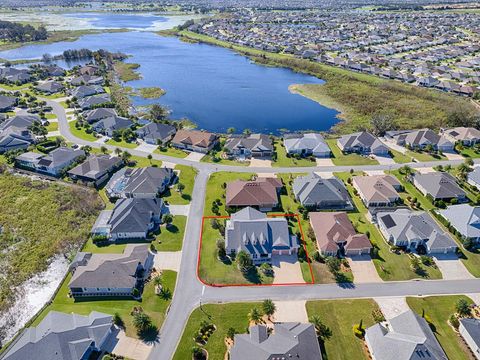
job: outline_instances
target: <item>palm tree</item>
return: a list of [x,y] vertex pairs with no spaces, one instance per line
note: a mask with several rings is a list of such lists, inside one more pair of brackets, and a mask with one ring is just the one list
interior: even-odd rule
[[133,323],[136,329],[140,332],[142,332],[148,329],[151,325],[151,321],[150,317],[146,314],[142,312],[138,312],[140,313],[136,313],[133,317]]
[[178,183],[177,186],[177,188],[180,194],[182,194],[183,190],[185,189],[185,185],[182,183]]
[[157,286],[161,286],[163,282],[162,277],[159,275],[155,277],[153,281],[154,285]]
[[315,328],[316,333],[318,338],[319,338],[323,341],[331,337],[332,333],[330,329],[324,324],[323,323],[318,315],[314,315],[309,318],[309,321]]
[[101,153],[106,154],[108,153],[108,151],[107,147],[103,146],[102,145],[100,149]]
[[261,318],[261,314],[259,310],[255,307],[253,308],[252,308],[248,315],[250,323],[251,322],[255,322],[253,323],[257,324],[260,322]]
[[262,309],[264,313],[264,314],[268,316],[268,320],[274,314],[276,310],[276,306],[275,305],[271,299],[267,299],[263,301],[262,305]]
[[122,150],[119,148],[115,148],[115,150],[114,151],[116,155],[120,156],[122,154]]
[[128,163],[128,162],[132,155],[127,151],[123,151],[122,156],[122,160],[123,158],[124,162]]
[[148,154],[147,158],[149,161],[151,165],[152,162],[152,158],[153,158],[151,154]]

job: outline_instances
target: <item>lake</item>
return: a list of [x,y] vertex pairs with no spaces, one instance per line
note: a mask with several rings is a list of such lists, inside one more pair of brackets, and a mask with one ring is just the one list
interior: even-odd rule
[[202,129],[223,132],[232,126],[239,131],[247,128],[253,131],[272,133],[278,133],[280,129],[299,130],[327,130],[338,122],[337,111],[322,106],[317,103],[298,95],[290,93],[288,87],[292,84],[322,84],[322,80],[283,68],[267,67],[252,63],[249,59],[227,49],[206,44],[193,44],[184,42],[174,37],[163,37],[151,32],[139,31],[133,31],[125,33],[110,33],[86,35],[73,42],[64,42],[42,45],[33,45],[7,51],[0,52],[0,58],[5,58],[10,60],[39,58],[46,53],[57,55],[68,49],[88,48],[93,50],[103,48],[112,51],[120,51],[132,56],[126,61],[140,64],[141,80],[129,82],[127,85],[135,88],[157,86],[167,90],[166,95],[156,100],[148,100],[134,96],[133,101],[136,106],[146,105],[158,102],[168,107],[172,113],[172,118],[188,118],[194,122]]

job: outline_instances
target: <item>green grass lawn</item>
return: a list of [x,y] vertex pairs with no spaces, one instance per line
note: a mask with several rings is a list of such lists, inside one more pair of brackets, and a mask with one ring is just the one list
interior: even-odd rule
[[412,160],[411,156],[408,156],[399,152],[395,150],[390,149],[390,153],[393,159],[396,163],[407,163],[412,162]]
[[326,360],[349,360],[368,359],[361,340],[356,337],[353,332],[353,326],[363,320],[363,327],[367,328],[375,323],[372,313],[378,306],[373,299],[355,299],[353,300],[332,300],[308,301],[306,304],[307,313],[309,317],[316,315],[320,317],[323,323],[331,329],[332,333],[332,337],[325,341]]
[[216,329],[209,339],[205,348],[208,351],[209,359],[216,360],[224,359],[227,348],[224,341],[226,336],[227,331],[231,326],[239,333],[245,333],[249,323],[248,318],[248,314],[253,307],[261,310],[261,303],[231,303],[227,304],[207,304],[194,310],[190,316],[173,358],[175,360],[180,360],[191,359],[192,355],[191,351],[192,347],[196,345],[193,339],[196,333],[200,328],[201,321],[206,321],[215,325]]
[[[217,161],[213,161],[213,157],[211,154],[207,154],[200,160],[201,162],[219,164],[223,165],[242,166],[248,166],[250,163],[250,161],[241,161],[226,159],[219,157]],[[217,155],[221,157],[221,154]]]
[[303,159],[297,159],[293,157],[287,157],[287,153],[282,141],[276,141],[274,145],[277,156],[276,161],[272,162],[272,167],[305,167],[316,166],[316,162],[309,159],[301,158]]
[[469,303],[473,303],[471,299],[465,296],[440,296],[436,297],[428,297],[418,298],[408,297],[407,300],[408,305],[416,312],[421,315],[424,310],[426,315],[430,318],[434,326],[434,334],[441,345],[449,360],[469,360],[473,358],[468,353],[468,349],[460,337],[447,322],[449,317],[455,312],[455,305],[459,299],[466,299]]
[[[134,306],[141,306],[146,313],[151,317],[153,323],[160,329],[163,323],[167,309],[172,299],[163,299],[162,297],[155,295],[153,281],[146,284],[141,301],[125,299],[93,300],[86,300],[74,301],[74,299],[68,297],[68,284],[72,275],[68,275],[62,284],[60,289],[53,301],[35,320],[32,325],[35,326],[52,310],[68,313],[76,313],[84,315],[88,314],[92,311],[97,311],[112,314],[118,313],[124,322],[127,336],[137,337],[136,331],[132,322],[132,317],[130,314]],[[173,295],[175,286],[177,273],[173,271],[163,271],[162,278],[163,276],[164,287],[169,289]]]
[[136,142],[127,142],[123,140],[119,141],[116,141],[112,139],[108,139],[110,140],[106,141],[106,144],[123,148],[133,149],[139,146],[138,145]]
[[405,191],[404,193],[400,195],[404,198],[409,195],[412,197],[416,197],[420,203],[422,209],[427,211],[434,209],[433,204],[410,182],[406,181],[404,175],[400,174],[399,170],[394,170],[389,172],[396,177],[402,185]]
[[135,162],[134,168],[135,167],[139,167],[137,168],[154,166],[161,167],[162,165],[162,161],[154,159],[150,160],[145,157],[135,156],[137,155],[132,155],[130,159],[130,160]]
[[161,150],[157,148],[154,152],[154,153],[162,155],[174,157],[179,158],[184,158],[189,154],[186,152],[172,147],[168,147],[166,148]]
[[178,251],[182,250],[182,246],[187,218],[186,216],[177,215],[173,217],[173,222],[168,226],[162,226],[160,234],[156,236],[155,240],[154,245],[157,251]]
[[48,132],[50,132],[57,131],[58,129],[58,122],[49,122],[49,124],[46,128]]
[[[182,165],[176,165],[175,170],[179,171],[179,180],[175,186],[171,189],[168,189],[162,197],[170,204],[180,205],[184,205],[190,203],[193,191],[195,179],[197,173],[196,169],[190,166]],[[180,193],[177,189],[178,183],[185,185],[185,189]]]
[[46,115],[45,113],[45,117],[47,120],[56,119],[57,119],[57,116],[55,114],[51,113],[47,113]]
[[434,155],[436,156],[431,155],[426,152],[419,152],[408,150],[405,155],[415,158],[417,161],[422,162],[427,162],[443,160],[447,160],[447,158],[443,155]]
[[333,157],[332,158],[332,162],[336,165],[346,166],[365,165],[378,165],[378,161],[375,160],[368,157],[353,153],[349,154],[343,154],[339,147],[337,145],[337,139],[327,139],[326,141],[332,152]]
[[[335,173],[335,175],[344,181],[357,210],[349,213],[348,215],[357,232],[366,234],[370,234],[370,240],[374,246],[378,247],[378,257],[374,257],[373,261],[379,275],[384,281],[393,281],[408,280],[423,277],[411,270],[410,265],[410,259],[408,255],[404,253],[397,254],[390,251],[390,246],[386,241],[376,226],[369,222],[366,217],[367,209],[358,195],[354,195],[353,187],[345,182],[349,178],[358,174],[340,173]],[[422,265],[424,278],[431,279],[438,279],[442,278],[441,272],[435,267]]]
[[64,108],[67,109],[69,108],[69,105],[65,102],[67,101],[62,101],[58,103]]
[[475,151],[473,148],[469,147],[465,147],[460,151],[458,151],[462,156],[473,159],[480,158],[480,153]]
[[75,137],[88,141],[94,142],[97,140],[99,140],[92,134],[88,134],[82,129],[84,128],[77,129],[75,126],[75,125],[77,121],[76,120],[74,121],[69,122],[69,127],[71,132]]

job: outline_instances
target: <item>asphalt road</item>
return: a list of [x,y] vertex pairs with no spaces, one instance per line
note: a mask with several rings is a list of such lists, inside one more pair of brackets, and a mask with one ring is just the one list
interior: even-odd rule
[[[480,279],[462,280],[442,280],[391,282],[343,285],[329,284],[294,286],[217,287],[205,286],[198,280],[196,268],[202,217],[208,177],[213,172],[220,171],[282,173],[291,173],[321,171],[386,170],[398,168],[405,164],[361,166],[343,166],[275,168],[257,168],[200,163],[152,153],[153,158],[173,163],[194,166],[198,171],[195,181],[182,251],[182,260],[172,303],[160,332],[158,341],[151,352],[149,359],[164,360],[172,358],[185,326],[192,311],[202,303],[213,303],[251,301],[256,301],[268,298],[275,300],[290,300],[301,299],[305,300],[349,298],[365,298],[389,296],[409,296],[459,294],[480,292]],[[64,108],[54,101],[48,100],[47,104],[51,106],[59,121],[59,132],[70,142],[97,148],[104,146],[111,150],[117,148],[110,145],[91,142],[76,138],[70,131]],[[459,160],[453,161],[446,160],[428,163],[409,163],[412,168],[427,167],[438,165],[455,165],[463,162]],[[147,153],[131,149],[125,149],[134,155],[146,157]]]

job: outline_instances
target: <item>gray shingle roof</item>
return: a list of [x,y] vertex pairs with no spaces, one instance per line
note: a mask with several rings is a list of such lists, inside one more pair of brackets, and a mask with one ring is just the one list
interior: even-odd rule
[[285,135],[284,140],[284,145],[287,152],[303,151],[302,150],[311,152],[316,153],[329,153],[330,149],[326,143],[322,135],[313,133],[307,133],[305,134],[299,134]]
[[464,236],[468,238],[480,238],[480,207],[474,207],[467,204],[451,205],[446,209],[439,211],[442,216],[447,220],[448,220],[453,227]]
[[355,147],[370,148],[372,152],[376,149],[381,148],[386,148],[386,146],[377,138],[371,134],[365,131],[343,136],[337,140],[342,145],[344,150],[348,150]]
[[459,320],[462,326],[463,324],[464,329],[471,337],[477,346],[478,347],[480,348],[480,320],[475,318],[464,318]]
[[448,173],[440,172],[433,172],[424,174],[416,173],[414,176],[414,181],[424,188],[427,192],[429,194],[435,199],[463,198],[466,194],[465,193],[456,182],[455,178]]
[[145,199],[141,198],[129,198],[125,199],[121,199],[117,201],[111,217],[108,223],[111,227],[111,233],[147,232],[151,223],[153,222],[153,217],[159,218],[161,216],[164,205],[163,200],[159,198],[149,198]]
[[79,360],[93,341],[98,349],[102,345],[101,343],[112,327],[112,316],[94,311],[87,316],[50,311],[37,327],[32,327],[25,329],[18,339],[13,342],[3,355],[2,359],[7,360],[24,360],[28,359],[43,360]]
[[27,115],[17,115],[10,118],[6,120],[2,123],[0,125],[0,130],[5,130],[9,128],[10,127],[15,127],[23,129],[27,129],[29,127],[36,121],[40,121],[40,120],[39,116],[33,114],[29,114]]
[[120,165],[122,161],[119,157],[112,157],[108,155],[91,155],[86,161],[67,172],[70,175],[75,175],[91,179],[95,181],[100,178],[109,171],[113,168]]
[[272,141],[268,135],[262,134],[252,134],[247,136],[233,136],[226,141],[225,148],[230,152],[236,149],[245,148],[251,151],[259,152],[266,151],[273,151],[273,146]]
[[167,124],[155,123],[151,123],[144,126],[136,131],[137,135],[143,138],[147,138],[152,139],[159,140],[163,142],[175,133],[176,131],[175,127]]
[[86,155],[84,151],[80,149],[75,149],[64,147],[59,147],[48,154],[44,156],[38,161],[38,165],[52,168],[66,163],[70,163],[77,158]]

